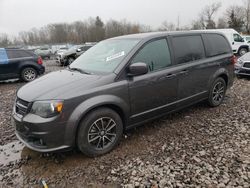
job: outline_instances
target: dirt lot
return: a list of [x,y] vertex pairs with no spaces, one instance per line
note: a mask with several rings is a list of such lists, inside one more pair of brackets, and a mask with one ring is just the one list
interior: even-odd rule
[[[45,180],[50,187],[163,187],[250,187],[250,79],[236,79],[234,86],[228,92],[223,105],[216,108],[209,108],[206,104],[202,103],[146,124],[130,131],[124,137],[121,143],[113,152],[98,158],[88,158],[76,151],[54,154],[43,154],[32,151],[25,147],[16,139],[13,128],[10,124],[11,111],[16,90],[24,84],[19,82],[0,83],[0,187],[42,187],[41,180]],[[53,61],[46,61],[47,71],[60,69]]]

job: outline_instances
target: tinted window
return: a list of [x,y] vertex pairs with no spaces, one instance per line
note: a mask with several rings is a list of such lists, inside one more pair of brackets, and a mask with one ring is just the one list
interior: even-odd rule
[[179,36],[177,37],[173,37],[173,46],[175,53],[175,57],[177,65],[178,64],[184,63],[201,59],[203,59],[205,56],[204,48],[201,36]]
[[226,39],[221,35],[215,34],[207,34],[206,47],[207,51],[207,55],[211,57],[212,56],[214,56],[222,54],[229,53],[231,52],[231,48],[228,43]]
[[149,43],[145,45],[133,59],[131,63],[143,62],[147,64],[149,68],[149,71],[155,71],[171,65],[171,60],[168,45],[165,39],[161,39],[161,40],[154,41]]
[[9,59],[17,58],[21,58],[34,56],[34,54],[32,52],[24,50],[15,50],[7,49],[6,51]]

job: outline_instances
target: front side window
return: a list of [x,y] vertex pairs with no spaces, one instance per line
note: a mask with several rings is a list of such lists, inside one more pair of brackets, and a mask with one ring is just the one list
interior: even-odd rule
[[201,36],[197,35],[198,36],[179,36],[173,37],[173,46],[175,54],[176,63],[179,64],[185,63],[201,59],[205,58],[205,53],[203,44]]
[[116,67],[120,64],[125,57],[135,46],[140,40],[138,39],[110,39],[112,40],[107,40],[100,42],[96,45],[92,47],[84,53],[71,64],[70,68],[82,69],[81,70],[91,73],[110,73],[114,71]]
[[171,65],[171,61],[170,54],[168,46],[166,39],[159,39],[161,40],[154,41],[147,44],[143,47],[133,59],[131,62],[132,63],[142,62],[147,64],[150,72],[159,70]]
[[244,39],[238,34],[233,34],[234,40],[236,42],[244,42]]

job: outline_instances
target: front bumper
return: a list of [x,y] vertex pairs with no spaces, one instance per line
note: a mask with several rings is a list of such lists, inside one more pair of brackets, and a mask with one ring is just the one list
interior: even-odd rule
[[250,68],[246,68],[238,66],[236,66],[235,69],[235,74],[238,75],[244,75],[242,76],[246,75],[244,76],[250,76]]
[[60,122],[57,117],[49,118],[42,118],[38,116],[32,114],[28,114],[24,117],[20,117],[20,115],[13,112],[12,119],[12,124],[15,128],[15,132],[17,137],[21,141],[29,148],[36,151],[41,152],[52,152],[70,149],[71,147],[70,145],[66,144],[65,139],[65,132],[66,122]]

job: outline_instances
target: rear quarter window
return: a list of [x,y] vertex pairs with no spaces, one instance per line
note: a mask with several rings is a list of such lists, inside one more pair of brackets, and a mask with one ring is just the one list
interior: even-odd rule
[[206,34],[205,46],[206,48],[207,56],[210,56],[208,57],[224,54],[233,52],[232,51],[231,47],[228,43],[227,39],[223,36],[219,34]]
[[191,35],[189,36],[174,36],[172,40],[173,44],[174,52],[175,56],[175,60],[177,64],[180,64],[189,62],[205,58],[205,52],[203,43],[202,39],[200,35]]
[[35,57],[35,54],[33,52],[25,50],[8,49],[7,49],[6,51],[9,59],[21,58],[30,57]]

